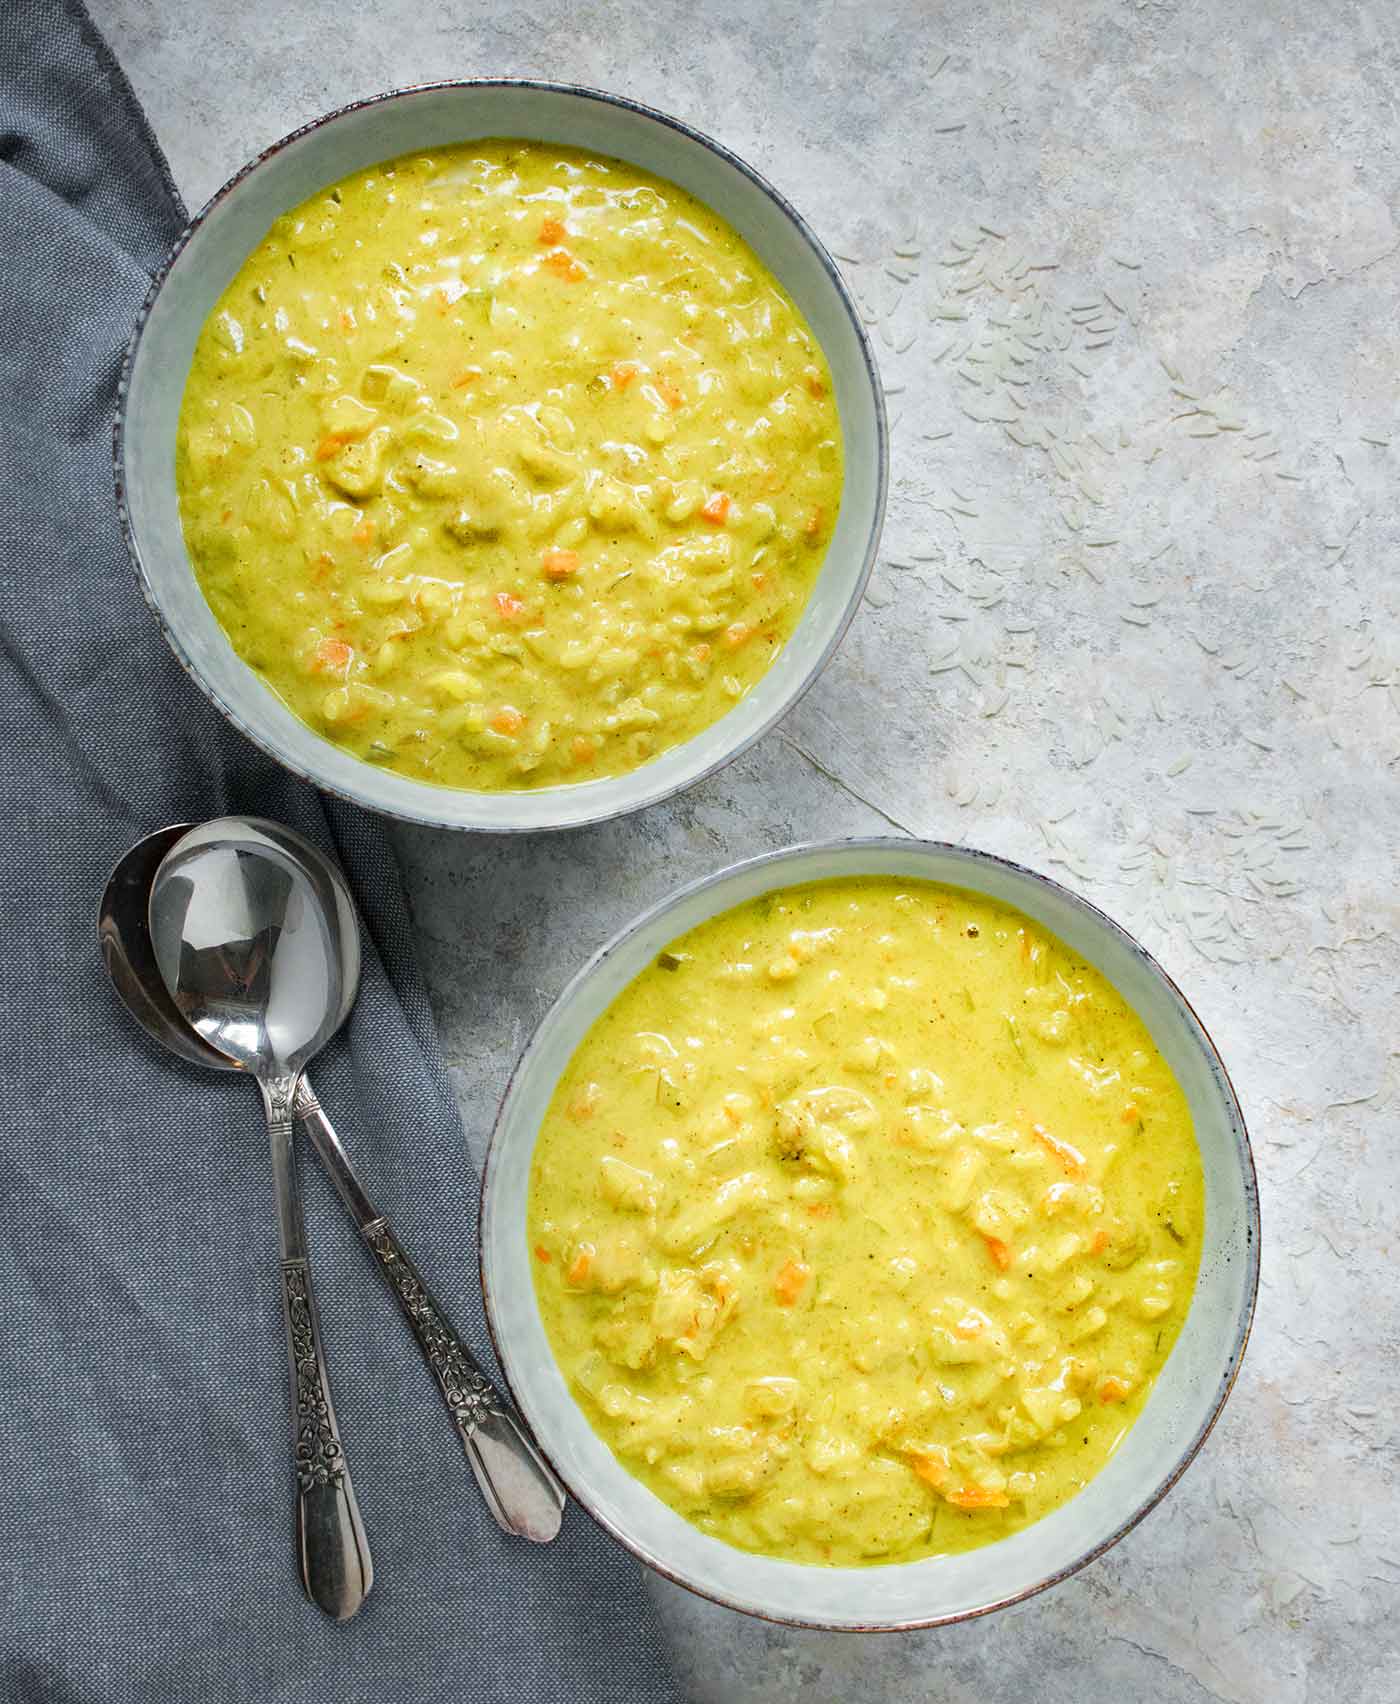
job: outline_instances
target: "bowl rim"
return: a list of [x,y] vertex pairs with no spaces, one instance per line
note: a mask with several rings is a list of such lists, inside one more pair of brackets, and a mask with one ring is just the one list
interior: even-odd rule
[[[799,842],[735,862],[670,891],[607,939],[568,981],[541,1018],[512,1069],[501,1098],[487,1148],[478,1199],[478,1267],[489,1337],[508,1390],[543,1455],[580,1508],[633,1556],[667,1580],[713,1603],[775,1624],[813,1630],[866,1633],[914,1631],[970,1621],[1022,1602],[1062,1582],[1106,1553],[1160,1504],[1200,1453],[1234,1387],[1252,1331],[1260,1283],[1261,1223],[1257,1172],[1244,1115],[1223,1058],[1190,1001],[1155,956],[1109,914],[1077,892],[1027,864],[973,847],[922,837],[855,836]],[[1023,1589],[967,1609],[889,1621],[835,1622],[755,1608],[734,1594],[682,1576],[595,1508],[587,1494],[562,1469],[533,1425],[512,1379],[498,1330],[486,1255],[485,1219],[499,1167],[505,1114],[553,1016],[572,1001],[598,970],[635,935],[684,902],[744,873],[816,853],[877,854],[890,850],[947,855],[970,866],[996,868],[1049,889],[1126,947],[1165,987],[1197,1032],[1228,1105],[1245,1201],[1245,1295],[1228,1357],[1207,1413],[1165,1477],[1110,1533],[1044,1578]]]
[[[286,133],[240,166],[188,220],[154,275],[134,323],[121,363],[112,431],[113,479],[119,523],[142,595],[182,670],[235,729],[283,768],[327,794],[398,821],[458,831],[501,835],[562,832],[608,822],[647,808],[703,783],[741,756],[789,714],[824,673],[860,607],[878,555],[887,504],[889,481],[889,431],[883,384],[874,351],[852,293],[834,257],[808,222],[772,183],[741,156],[699,128],[639,101],[588,85],[531,78],[489,77],[431,80],[403,85],[343,103]],[[694,772],[663,784],[638,788],[637,796],[566,821],[458,821],[425,802],[433,792],[452,799],[511,800],[515,792],[442,787],[423,781],[424,806],[385,803],[372,796],[373,788],[332,781],[254,732],[239,709],[203,677],[164,611],[141,554],[127,496],[127,411],[132,377],[145,330],[172,270],[211,214],[264,164],[303,138],[357,111],[440,91],[525,90],[592,101],[646,118],[707,149],[757,188],[796,231],[821,266],[854,334],[874,410],[874,501],[862,557],[849,594],[816,658],[790,691],[750,732]],[[569,784],[556,789],[520,789],[527,796],[574,790]],[[651,760],[617,779],[645,775]],[[374,775],[374,767],[361,758],[356,767]]]

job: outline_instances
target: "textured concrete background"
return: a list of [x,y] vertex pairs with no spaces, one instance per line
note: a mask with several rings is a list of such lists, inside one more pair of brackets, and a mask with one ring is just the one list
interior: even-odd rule
[[[713,132],[771,176],[842,256],[870,321],[891,396],[894,486],[883,562],[841,656],[785,726],[708,786],[622,825],[502,845],[412,831],[402,836],[425,959],[472,1142],[479,1149],[515,1053],[564,980],[608,933],[681,880],[797,838],[897,829],[972,843],[1031,862],[1090,895],[1156,948],[1192,998],[1229,1062],[1254,1132],[1265,1214],[1265,1280],[1253,1346],[1227,1416],[1169,1502],[1096,1566],[1032,1603],[956,1630],[862,1641],[770,1629],[658,1586],[680,1667],[703,1704],[1126,1701],[1391,1704],[1400,1694],[1399,1423],[1400,949],[1395,885],[1400,747],[1396,470],[1400,467],[1397,156],[1400,20],[1392,0],[952,0],[835,7],[790,0],[524,0],[307,0],[175,5],[174,0],[93,0],[193,206],[259,147],[325,108],[390,85],[454,75],[521,74],[584,81],[655,103]],[[1040,306],[1044,350],[1009,342],[1017,290],[1023,314]]]

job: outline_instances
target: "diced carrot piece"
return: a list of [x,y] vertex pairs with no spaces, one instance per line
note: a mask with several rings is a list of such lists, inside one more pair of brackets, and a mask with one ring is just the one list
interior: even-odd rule
[[1127,1382],[1112,1375],[1108,1375],[1101,1380],[1098,1389],[1099,1400],[1103,1404],[1110,1404],[1124,1401],[1131,1393],[1131,1387]]
[[565,1275],[568,1282],[577,1286],[587,1281],[595,1251],[590,1244],[582,1244],[566,1271]]
[[982,1320],[968,1314],[955,1323],[952,1329],[955,1336],[965,1341],[975,1340],[982,1332],[984,1328]]
[[576,551],[569,549],[552,549],[544,553],[542,560],[542,572],[545,578],[556,582],[566,580],[578,570],[580,559]]
[[809,541],[814,540],[821,530],[824,522],[824,508],[820,505],[815,505],[802,524],[802,531]]
[[751,583],[756,590],[763,590],[767,584],[767,575],[763,572],[759,571],[751,573]]
[[343,308],[339,313],[338,318],[341,329],[348,332],[355,329],[355,320],[352,312]]
[[741,622],[735,622],[725,629],[721,637],[722,642],[729,650],[736,650],[741,647],[752,637],[753,629],[748,624]]
[[610,375],[610,382],[613,389],[621,391],[626,389],[629,384],[638,376],[639,369],[635,363],[623,362],[615,365],[612,369]]
[[988,1252],[994,1263],[1001,1270],[1007,1269],[1011,1263],[1012,1255],[1009,1245],[1001,1239],[993,1236],[985,1236],[984,1239]]
[[363,546],[368,546],[372,539],[375,527],[374,519],[367,515],[362,517],[360,521],[353,530],[351,536],[354,541]]
[[452,388],[463,388],[481,378],[483,370],[478,366],[472,366],[462,369],[451,381]]
[[1136,1103],[1128,1103],[1122,1111],[1122,1121],[1126,1123],[1134,1123],[1139,1121],[1141,1116]]
[[599,1085],[589,1082],[573,1099],[566,1108],[567,1115],[575,1122],[584,1122],[593,1115],[600,1097]]
[[526,719],[521,712],[510,706],[504,706],[490,717],[490,725],[493,730],[501,734],[511,736],[518,734],[523,727]]
[[510,621],[520,618],[526,607],[524,601],[512,593],[502,590],[493,594],[493,602],[496,612],[500,619]]
[[596,748],[593,741],[584,736],[575,736],[571,744],[571,755],[575,765],[584,765],[593,761],[596,756]]
[[1091,1254],[1096,1255],[1101,1254],[1108,1247],[1111,1239],[1107,1230],[1099,1229],[1094,1234],[1091,1240],[1090,1247]]
[[946,1483],[949,1473],[949,1465],[941,1456],[930,1451],[915,1451],[909,1452],[913,1470],[919,1478],[936,1490]]
[[565,248],[553,248],[545,258],[544,264],[567,282],[578,282],[586,276],[586,268]]
[[811,1268],[803,1262],[789,1260],[779,1270],[774,1281],[775,1296],[780,1305],[791,1306],[799,1299],[811,1275]]
[[314,654],[312,667],[318,672],[325,670],[341,670],[349,666],[353,653],[352,647],[342,639],[327,638],[322,640]]
[[816,368],[808,368],[805,373],[804,382],[809,393],[815,397],[820,397],[826,394],[827,388],[824,378]]
[[657,387],[663,399],[672,410],[678,410],[683,404],[685,399],[682,392],[673,384],[667,380],[661,378],[657,383]]
[[701,518],[713,525],[719,526],[725,523],[731,508],[732,500],[728,493],[718,492],[709,498],[700,511]]
[[549,1250],[540,1244],[536,1244],[534,1250],[536,1257],[543,1263],[551,1263],[553,1257]]
[[227,526],[232,522],[233,516],[233,509],[227,508],[221,512],[221,524]]
[[1087,1173],[1087,1163],[1084,1155],[1072,1145],[1054,1136],[1039,1123],[1033,1123],[1031,1128],[1035,1138],[1063,1167],[1068,1175],[1081,1180]]
[[832,1216],[835,1210],[833,1204],[829,1202],[816,1202],[808,1204],[805,1211],[814,1218],[826,1218]]
[[977,1486],[965,1486],[960,1489],[946,1494],[946,1501],[960,1508],[973,1510],[978,1509],[1009,1507],[1010,1497],[1005,1492],[991,1491]]
[[567,233],[564,223],[558,218],[551,216],[543,220],[540,227],[538,237],[539,242],[547,246],[556,246],[562,243]]
[[326,461],[336,455],[349,439],[339,434],[328,434],[318,444],[315,454],[317,461]]
[[713,652],[710,644],[706,642],[701,642],[692,647],[692,655],[697,661],[702,663],[708,661]]

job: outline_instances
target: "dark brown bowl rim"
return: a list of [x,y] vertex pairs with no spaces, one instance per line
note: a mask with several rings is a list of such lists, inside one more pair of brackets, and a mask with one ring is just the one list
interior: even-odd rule
[[[584,85],[525,78],[442,79],[406,85],[345,103],[287,133],[244,164],[192,215],[154,276],[131,332],[119,377],[112,440],[113,474],[118,518],[142,595],[180,667],[230,724],[284,769],[325,793],[394,820],[451,831],[500,835],[565,832],[608,822],[654,806],[715,776],[766,735],[796,707],[828,666],[857,613],[878,556],[887,501],[889,478],[889,434],[881,375],[863,321],[834,257],[804,218],[777,188],[740,156],[698,128],[638,101]],[[679,134],[717,156],[757,188],[798,233],[826,273],[855,336],[874,404],[876,490],[862,561],[845,604],[816,659],[788,697],[743,738],[693,774],[636,798],[567,822],[465,823],[447,820],[439,813],[380,802],[345,784],[338,785],[303,768],[270,741],[253,732],[237,708],[206,682],[169,622],[146,573],[129,508],[125,467],[127,406],[132,373],[145,329],[170,272],[213,211],[264,163],[303,138],[351,114],[389,102],[436,92],[514,89],[576,97],[636,114]],[[434,787],[448,797],[509,798],[504,794]],[[647,764],[629,774],[644,775]]]
[[1234,1387],[1252,1331],[1260,1279],[1261,1225],[1257,1173],[1243,1112],[1224,1061],[1191,1002],[1158,960],[1119,923],[1094,903],[1053,878],[1022,863],[977,848],[918,837],[870,836],[798,843],[733,863],[673,890],[612,935],[567,982],[538,1024],[514,1065],[501,1098],[487,1151],[478,1204],[478,1266],[489,1336],[504,1379],[517,1408],[530,1424],[529,1414],[512,1383],[497,1328],[485,1255],[485,1216],[499,1158],[499,1139],[505,1107],[549,1017],[636,933],[685,900],[743,872],[815,852],[843,849],[873,852],[893,850],[933,852],[1000,869],[1049,889],[1104,928],[1164,985],[1187,1016],[1222,1091],[1235,1135],[1245,1200],[1246,1299],[1235,1332],[1235,1340],[1209,1410],[1172,1469],[1121,1524],[1069,1563],[1027,1588],[973,1608],[940,1615],[885,1622],[841,1623],[770,1613],[678,1575],[602,1515],[560,1467],[532,1426],[531,1435],[572,1497],[594,1522],[639,1560],[668,1581],[718,1605],[775,1624],[828,1632],[889,1633],[927,1629],[967,1622],[1027,1600],[1064,1581],[1106,1553],[1160,1504],[1200,1453]]

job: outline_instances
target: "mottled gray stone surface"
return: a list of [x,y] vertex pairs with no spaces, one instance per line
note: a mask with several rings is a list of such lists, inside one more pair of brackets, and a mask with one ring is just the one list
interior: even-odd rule
[[[698,1701],[1057,1704],[1062,1700],[1382,1704],[1400,1697],[1398,1398],[1400,1394],[1400,1066],[1396,763],[1400,758],[1396,471],[1400,468],[1397,159],[1400,17],[1390,0],[1036,0],[825,6],[786,0],[451,4],[443,0],[242,0],[236,5],[94,0],[193,204],[264,143],[331,105],[394,84],[461,74],[512,73],[587,81],[658,104],[715,133],[773,177],[849,264],[892,392],[894,486],[883,563],[841,655],[799,710],[745,759],[691,795],[618,826],[503,844],[406,831],[415,913],[471,1140],[479,1150],[516,1050],[567,976],[608,933],[680,880],[791,840],[897,827],[1006,852],[1063,877],[1147,939],[1187,989],[1230,1064],[1254,1132],[1266,1221],[1264,1281],[1254,1343],[1227,1416],[1174,1496],[1112,1553],[1059,1589],[1012,1611],[947,1632],[860,1640],[771,1629],[658,1587],[679,1662]],[[1045,350],[1008,343],[1039,302]]]

